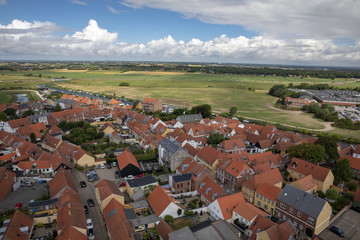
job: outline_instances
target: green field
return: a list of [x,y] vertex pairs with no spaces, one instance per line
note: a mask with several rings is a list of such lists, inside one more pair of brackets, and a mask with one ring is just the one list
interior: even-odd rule
[[[271,123],[275,123],[314,130],[332,130],[329,124],[315,118],[311,115],[298,111],[284,111],[271,107],[277,99],[267,94],[268,90],[275,84],[301,83],[306,82],[311,84],[324,83],[335,85],[341,88],[360,86],[360,82],[355,82],[351,79],[338,79],[332,80],[328,79],[268,76],[246,76],[226,74],[210,74],[175,72],[132,72],[124,73],[113,71],[79,71],[53,70],[51,71],[44,71],[0,72],[0,88],[8,88],[22,86],[32,88],[41,83],[52,82],[47,76],[70,79],[69,81],[57,83],[58,86],[75,90],[90,91],[94,93],[103,93],[111,95],[122,96],[133,99],[141,99],[147,96],[159,98],[165,103],[185,107],[189,107],[201,104],[210,104],[216,112],[228,112],[229,108],[233,106],[237,107],[239,116],[247,118],[258,119]],[[120,83],[128,83],[129,87],[119,86]],[[346,136],[342,134],[342,130],[337,129],[336,133]],[[24,76],[32,74],[31,78]],[[353,131],[355,135],[360,133]],[[41,75],[42,77],[33,77]]]
[[6,90],[4,91],[0,91],[0,103],[3,104],[9,104],[17,101],[17,94],[26,94],[29,101],[39,101],[41,100],[37,94],[33,91],[29,91],[13,90]]

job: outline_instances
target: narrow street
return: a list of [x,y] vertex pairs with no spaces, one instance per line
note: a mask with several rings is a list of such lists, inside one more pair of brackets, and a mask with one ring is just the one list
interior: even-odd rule
[[[78,189],[81,200],[84,205],[87,205],[87,199],[91,198],[95,201],[95,206],[93,207],[89,207],[89,214],[86,215],[86,218],[90,218],[92,220],[94,227],[94,231],[95,239],[99,240],[103,240],[107,238],[107,232],[105,222],[102,213],[98,204],[95,198],[95,192],[94,183],[91,183],[87,181],[87,179],[84,174],[77,170],[78,169],[73,168],[72,173],[73,176],[76,184],[77,184]],[[87,185],[85,188],[81,188],[80,183],[80,181],[85,181]]]

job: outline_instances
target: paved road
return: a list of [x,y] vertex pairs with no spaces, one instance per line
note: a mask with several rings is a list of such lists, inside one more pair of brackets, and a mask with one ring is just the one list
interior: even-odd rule
[[[89,214],[86,215],[86,218],[91,218],[94,226],[94,229],[95,239],[99,240],[103,240],[107,238],[107,232],[105,222],[102,213],[98,204],[95,198],[95,192],[94,183],[92,183],[88,182],[86,176],[81,172],[74,168],[72,171],[72,174],[77,185],[82,202],[87,205],[87,199],[91,198],[95,201],[95,206],[93,207],[89,207]],[[86,188],[81,188],[80,183],[80,181],[84,181],[88,184]],[[96,181],[95,184],[97,183]]]

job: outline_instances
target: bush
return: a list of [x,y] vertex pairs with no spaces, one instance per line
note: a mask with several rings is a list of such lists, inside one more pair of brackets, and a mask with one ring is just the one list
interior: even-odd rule
[[177,211],[177,214],[180,216],[182,212],[182,209],[179,208]]
[[174,219],[171,215],[166,215],[164,218],[165,222],[170,223],[171,223],[175,220]]
[[318,197],[325,199],[323,198],[325,198],[325,194],[321,191],[317,191]]
[[333,188],[329,188],[326,193],[325,196],[326,198],[334,200],[338,200],[340,196],[339,192],[335,189]]
[[357,182],[352,181],[348,183],[347,182],[346,187],[351,191],[356,191],[356,190],[358,186],[356,183]]

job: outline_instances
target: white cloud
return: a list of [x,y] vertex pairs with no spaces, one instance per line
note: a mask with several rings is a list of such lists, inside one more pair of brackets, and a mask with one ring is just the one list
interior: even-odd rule
[[0,59],[35,59],[68,60],[153,60],[176,61],[204,61],[227,62],[254,63],[306,64],[329,65],[343,65],[360,66],[360,41],[356,41],[353,46],[343,45],[336,45],[332,40],[308,38],[290,39],[281,39],[265,35],[248,38],[243,36],[233,38],[223,35],[208,41],[194,38],[187,42],[175,39],[170,35],[163,38],[141,43],[126,43],[118,40],[118,34],[99,27],[95,20],[90,20],[87,26],[82,30],[74,33],[61,36],[52,32],[59,28],[53,22],[31,22],[17,20],[13,20],[9,25],[0,25]]
[[109,5],[108,5],[106,6],[109,11],[114,14],[118,14],[121,12],[117,10]]
[[69,2],[75,4],[76,4],[84,6],[87,6],[87,2],[79,0],[73,0]]
[[6,0],[0,0],[0,5],[6,5],[7,4]]
[[344,37],[356,39],[360,39],[360,32],[358,29],[360,22],[360,15],[358,11],[360,8],[360,1],[352,0],[314,0],[310,1],[298,0],[191,0],[184,0],[180,1],[166,0],[122,0],[121,4],[134,8],[140,8],[145,7],[168,10],[181,13],[187,18],[194,18],[207,23],[224,24],[232,24],[242,26],[249,30],[255,31],[263,35],[277,36],[282,38],[301,37],[308,37],[320,39],[331,38]]

